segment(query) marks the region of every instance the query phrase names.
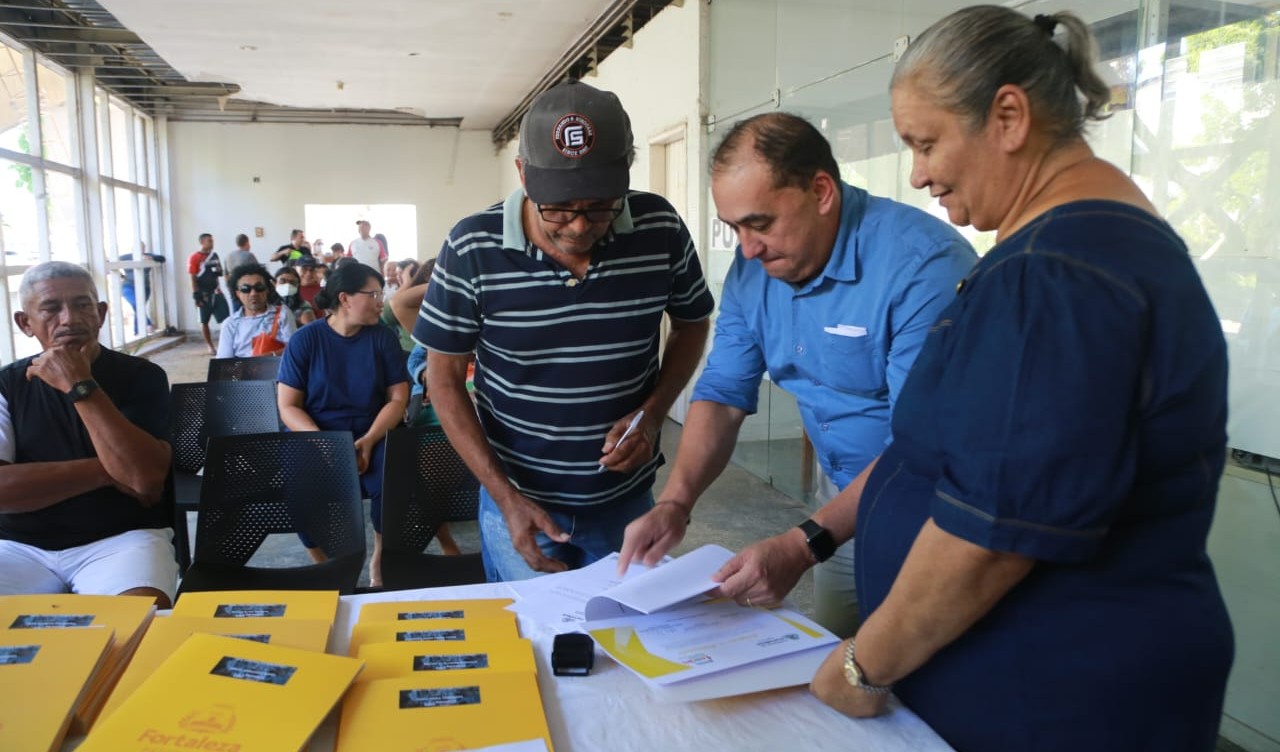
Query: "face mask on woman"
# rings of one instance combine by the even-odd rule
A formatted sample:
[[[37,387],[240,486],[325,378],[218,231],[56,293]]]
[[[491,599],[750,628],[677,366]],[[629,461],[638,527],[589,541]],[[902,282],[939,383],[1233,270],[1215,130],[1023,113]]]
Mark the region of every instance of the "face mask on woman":
[[[298,292],[298,286],[288,283],[278,283],[275,288],[278,295],[283,298],[287,298],[292,296]]]

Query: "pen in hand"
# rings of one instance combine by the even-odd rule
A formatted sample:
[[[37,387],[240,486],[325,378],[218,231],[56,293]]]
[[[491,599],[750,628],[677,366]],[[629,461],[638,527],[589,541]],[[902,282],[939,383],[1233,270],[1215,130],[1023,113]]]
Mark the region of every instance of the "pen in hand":
[[[644,416],[644,410],[639,410],[628,424],[623,434],[616,443],[611,451],[615,450],[633,433]],[[602,462],[598,467],[597,473],[603,472],[607,469]]]

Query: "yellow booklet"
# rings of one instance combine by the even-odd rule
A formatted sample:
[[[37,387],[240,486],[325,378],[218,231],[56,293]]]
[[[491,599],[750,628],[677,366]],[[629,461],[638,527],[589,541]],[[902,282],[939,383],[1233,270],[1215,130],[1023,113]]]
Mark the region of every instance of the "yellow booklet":
[[[174,616],[186,616],[224,618],[293,618],[325,620],[332,623],[335,618],[339,595],[337,591],[210,591],[182,593],[177,601],[172,612]]]
[[[70,725],[72,713],[103,663],[114,634],[113,629],[88,627],[75,629],[9,630],[0,633],[0,728],[0,749],[33,752],[59,749]]]
[[[188,638],[123,704],[93,729],[78,752],[119,752],[182,749],[282,752],[301,748],[352,682],[362,665],[355,659],[216,635],[196,634]]]
[[[405,676],[414,676],[424,672],[448,673],[457,676],[481,673],[524,672],[536,674],[536,664],[531,643],[527,639],[479,642],[449,642],[445,641],[425,642],[367,643],[359,648],[357,657],[366,663],[358,681],[363,682]]]
[[[247,618],[239,619],[170,616],[155,618],[100,714],[100,718],[106,718],[117,708],[192,634],[217,634],[317,652],[325,652],[331,624],[321,620],[266,618]]]
[[[493,642],[518,639],[519,635],[514,618],[496,617],[476,617],[467,619],[434,619],[426,623],[419,621],[397,622],[359,622],[353,628],[350,638],[349,655],[356,655],[360,647],[366,644],[380,642],[463,642],[474,643],[480,641]]]
[[[344,700],[336,748],[338,752],[376,750],[380,752],[413,751],[428,749],[470,749],[539,738],[545,739],[548,750],[553,749],[536,679],[532,673],[475,673],[463,676],[447,672],[427,672],[411,676],[356,684]]]
[[[514,613],[505,609],[515,601],[508,599],[476,599],[470,600],[397,601],[369,603],[363,605],[359,613],[358,622],[363,623],[379,621],[422,621],[445,618],[456,619],[479,617],[504,617],[515,618]]]
[[[0,628],[11,630],[53,629],[99,626],[114,629],[114,637],[103,664],[77,706],[72,725],[73,733],[87,732],[133,653],[155,612],[154,599],[148,597],[62,594],[42,594],[38,595],[17,595],[0,597]]]

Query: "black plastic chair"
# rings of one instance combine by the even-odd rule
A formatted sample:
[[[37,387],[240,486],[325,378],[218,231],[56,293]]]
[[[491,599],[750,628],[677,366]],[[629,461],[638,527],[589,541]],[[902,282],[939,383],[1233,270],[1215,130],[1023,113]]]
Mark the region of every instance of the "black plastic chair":
[[[209,361],[207,376],[207,381],[242,381],[255,380],[276,381],[281,360],[275,356],[257,356],[245,358],[214,358]]]
[[[383,478],[383,547],[382,562],[383,590],[394,590],[480,583],[486,581],[480,553],[447,556],[424,553],[442,523],[477,520],[479,484],[439,427],[397,428],[387,434]]]
[[[170,441],[173,451],[175,528],[175,547],[181,571],[190,565],[189,537],[186,513],[198,509],[202,479],[198,473],[205,464],[207,437],[276,431],[280,429],[274,383],[269,381],[222,381],[205,383],[181,383],[172,385],[170,413]]]
[[[193,560],[178,592],[216,590],[259,589],[336,590],[344,594],[354,593],[366,556],[362,498],[350,432],[335,432],[281,432],[213,437],[209,439],[199,510],[200,517]],[[276,568],[250,567],[248,562],[270,534],[304,533],[327,555],[329,561],[303,566]]]

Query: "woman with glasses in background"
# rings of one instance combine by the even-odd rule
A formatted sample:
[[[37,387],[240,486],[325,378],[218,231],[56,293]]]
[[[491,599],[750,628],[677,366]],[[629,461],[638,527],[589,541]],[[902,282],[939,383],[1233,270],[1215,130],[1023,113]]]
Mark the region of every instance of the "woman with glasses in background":
[[[231,289],[241,303],[241,307],[222,324],[216,358],[249,357],[254,355],[277,354],[283,350],[296,329],[294,317],[286,308],[283,313],[270,273],[259,263],[241,265],[233,270],[229,279]],[[261,335],[270,335],[258,348],[256,353],[253,340]]]
[[[376,270],[357,262],[346,264],[333,271],[324,290],[315,297],[318,307],[330,313],[323,321],[299,330],[285,350],[278,378],[278,406],[282,422],[292,431],[351,431],[362,491],[371,501],[371,514],[375,535],[370,568],[370,586],[381,586],[381,522],[382,470],[386,432],[402,422],[410,391],[403,353],[394,334],[378,321],[383,308],[384,279]],[[314,561],[323,561],[328,557],[304,536],[303,541]]]

